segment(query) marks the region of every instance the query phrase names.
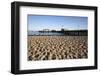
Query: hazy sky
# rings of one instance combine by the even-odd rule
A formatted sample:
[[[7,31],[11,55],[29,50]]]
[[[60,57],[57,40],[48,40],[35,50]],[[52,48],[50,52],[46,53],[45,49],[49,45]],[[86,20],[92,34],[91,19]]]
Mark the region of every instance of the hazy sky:
[[[61,28],[64,28],[70,30],[85,29],[89,28],[88,27],[88,17],[84,17],[74,16],[54,16],[46,15],[48,16],[44,15],[28,15],[28,20],[27,18],[28,22],[28,30],[36,31],[45,29],[56,30],[61,30]]]

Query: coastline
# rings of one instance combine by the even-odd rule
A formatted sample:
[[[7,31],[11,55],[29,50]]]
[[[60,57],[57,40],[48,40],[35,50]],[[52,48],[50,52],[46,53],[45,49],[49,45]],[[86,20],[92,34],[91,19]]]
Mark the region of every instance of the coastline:
[[[87,36],[28,36],[28,61],[44,60],[54,60],[59,59],[57,60],[66,59],[81,59],[88,58],[88,50],[86,49],[88,49],[87,45],[88,47],[87,40]]]

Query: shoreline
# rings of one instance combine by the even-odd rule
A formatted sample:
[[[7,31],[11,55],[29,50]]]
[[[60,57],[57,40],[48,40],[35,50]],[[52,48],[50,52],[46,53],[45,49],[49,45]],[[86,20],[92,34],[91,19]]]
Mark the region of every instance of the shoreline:
[[[32,61],[43,60],[54,60],[69,59],[81,59],[88,58],[88,47],[87,40],[87,36],[28,36],[28,61]]]

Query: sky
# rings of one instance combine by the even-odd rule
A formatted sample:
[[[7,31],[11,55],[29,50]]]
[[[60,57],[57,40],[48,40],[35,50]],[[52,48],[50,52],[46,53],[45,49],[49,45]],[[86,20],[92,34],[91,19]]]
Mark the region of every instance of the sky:
[[[27,19],[28,21],[28,31],[37,31],[45,29],[54,30],[61,30],[63,28],[69,30],[75,30],[84,29],[88,29],[88,17],[84,17],[74,16],[55,16],[51,15],[53,16],[47,15],[28,15]]]

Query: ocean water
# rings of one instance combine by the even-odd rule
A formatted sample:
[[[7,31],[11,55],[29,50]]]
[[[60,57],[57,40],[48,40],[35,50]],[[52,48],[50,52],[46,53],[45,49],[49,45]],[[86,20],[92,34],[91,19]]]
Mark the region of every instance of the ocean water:
[[[30,31],[29,30],[28,35],[34,35],[32,36],[37,35],[55,35],[59,36],[60,35],[65,35],[63,33],[51,32],[42,32],[34,31]]]

